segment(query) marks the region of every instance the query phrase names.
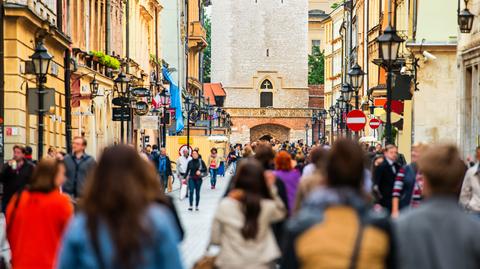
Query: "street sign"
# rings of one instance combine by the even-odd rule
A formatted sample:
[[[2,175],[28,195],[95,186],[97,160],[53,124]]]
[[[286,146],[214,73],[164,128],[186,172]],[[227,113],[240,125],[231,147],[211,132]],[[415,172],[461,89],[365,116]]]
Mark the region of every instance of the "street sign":
[[[382,121],[378,119],[373,118],[375,119],[371,119],[369,123],[369,125],[371,129],[375,129],[379,128],[382,123]]]
[[[141,116],[136,118],[140,119],[139,120],[140,129],[145,130],[145,129],[154,130],[158,130],[159,128],[159,120],[158,116]]]
[[[133,88],[131,91],[132,96],[137,97],[146,97],[150,95],[150,90],[146,88],[140,87],[136,88]]]
[[[129,99],[126,97],[116,97],[112,99],[112,104],[118,106],[127,106],[129,103]]]
[[[38,106],[39,101],[38,94],[38,88],[29,88],[27,91],[28,109],[28,113],[31,114],[36,115],[38,112],[39,107]],[[55,107],[55,89],[51,88],[44,88],[43,100],[43,104],[44,106],[42,109],[48,113],[50,109],[50,107]]]
[[[113,107],[112,110],[112,120],[115,121],[128,121],[132,120],[130,118],[129,108],[125,108]]]
[[[351,110],[347,115],[346,120],[347,126],[350,130],[354,131],[358,131],[362,130],[365,126],[367,122],[367,119],[364,113],[360,110]]]
[[[147,103],[143,101],[138,101],[140,102],[136,102],[135,107],[135,113],[138,115],[142,116],[147,114],[148,112],[149,107]]]
[[[190,155],[192,151],[192,147],[190,146],[191,147],[187,147],[187,145],[185,144],[181,146],[178,151],[180,157],[181,156],[182,156],[183,151],[188,149],[189,151],[189,153]]]

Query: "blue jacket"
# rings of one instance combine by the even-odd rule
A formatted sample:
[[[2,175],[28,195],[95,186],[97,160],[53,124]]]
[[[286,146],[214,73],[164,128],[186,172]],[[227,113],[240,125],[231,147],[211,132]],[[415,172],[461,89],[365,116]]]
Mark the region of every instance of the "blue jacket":
[[[157,205],[152,205],[148,210],[146,215],[153,224],[153,232],[154,244],[151,246],[145,246],[143,253],[143,259],[144,263],[135,268],[142,269],[183,269],[178,248],[179,238],[179,234],[177,230],[172,217],[165,207]],[[95,269],[100,268],[99,262],[92,245],[86,223],[87,221],[86,217],[83,213],[79,213],[74,218],[69,225],[63,239],[59,255],[57,268],[64,269]],[[105,265],[105,269],[114,269],[112,262],[114,253],[114,247],[108,231],[106,225],[101,225],[99,229],[99,246],[102,259]]]

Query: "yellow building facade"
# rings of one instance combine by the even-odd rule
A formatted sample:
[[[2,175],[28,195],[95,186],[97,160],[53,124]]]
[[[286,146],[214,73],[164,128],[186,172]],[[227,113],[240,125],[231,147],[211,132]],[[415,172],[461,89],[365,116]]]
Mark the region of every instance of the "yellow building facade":
[[[202,70],[201,66],[202,62],[202,51],[207,47],[206,35],[206,31],[203,25],[203,10],[201,1],[188,1],[187,6],[187,38],[188,42],[187,44],[188,48],[187,63],[187,75],[188,79],[187,89],[190,94],[197,97],[202,96],[202,91],[203,87],[202,82]]]
[[[56,17],[50,13],[47,5],[43,6],[47,10],[42,13],[34,9],[33,5],[21,5],[13,3],[5,3],[4,26],[4,60],[5,72],[4,76],[5,82],[4,89],[5,93],[4,122],[4,159],[10,159],[12,155],[12,146],[16,144],[32,146],[33,150],[33,156],[37,156],[38,146],[38,123],[35,111],[28,111],[27,101],[27,92],[36,87],[36,79],[34,74],[28,74],[26,67],[29,58],[34,52],[36,43],[42,41],[50,54],[53,56],[45,87],[55,89],[55,105],[44,118],[44,153],[48,147],[56,147],[62,149],[66,148],[65,131],[65,121],[66,117],[65,108],[65,79],[64,56],[70,45],[70,39],[58,28]]]

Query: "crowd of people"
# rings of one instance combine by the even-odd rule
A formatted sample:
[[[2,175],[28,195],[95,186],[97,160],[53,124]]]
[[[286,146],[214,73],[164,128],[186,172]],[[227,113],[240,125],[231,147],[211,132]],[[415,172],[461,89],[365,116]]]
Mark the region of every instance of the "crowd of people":
[[[175,177],[188,187],[188,211],[199,211],[201,188],[204,180],[210,183],[212,191],[217,188],[217,176],[224,174],[227,166],[232,175],[213,218],[209,246],[220,246],[211,268],[229,269],[320,268],[480,268],[480,147],[476,151],[477,162],[463,161],[456,146],[416,144],[412,148],[411,163],[407,164],[395,145],[369,145],[341,139],[332,144],[308,146],[298,142],[259,141],[243,145],[235,144],[225,156],[220,156],[216,148],[211,148],[209,156],[202,157],[198,149],[186,150],[173,163],[164,149],[154,145],[139,153],[130,145],[114,145],[105,148],[97,161],[85,152],[87,141],[81,137],[74,137],[71,154],[58,154],[53,151],[37,162],[30,159],[31,151],[21,146],[13,147],[13,159],[5,163],[0,173],[0,182],[3,186],[2,207],[6,220],[5,234],[11,250],[11,259],[0,262],[19,268],[183,268],[178,246],[185,235],[171,196],[166,194]]]

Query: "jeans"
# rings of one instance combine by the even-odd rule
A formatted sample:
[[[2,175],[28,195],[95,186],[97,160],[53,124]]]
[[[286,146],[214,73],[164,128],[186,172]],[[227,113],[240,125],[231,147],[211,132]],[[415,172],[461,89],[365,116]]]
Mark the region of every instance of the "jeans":
[[[163,189],[164,193],[167,188],[168,186],[168,176],[165,174],[161,173],[160,176]]]
[[[196,207],[200,206],[199,205],[200,197],[200,192],[202,183],[202,179],[200,178],[198,179],[189,179],[188,185],[189,191],[189,204],[191,208],[193,205],[193,196],[195,193],[196,203]]]
[[[216,186],[217,178],[218,169],[216,169],[210,168],[210,180],[211,186],[215,187]]]
[[[235,175],[237,166],[237,161],[236,161],[232,163],[232,174]]]

